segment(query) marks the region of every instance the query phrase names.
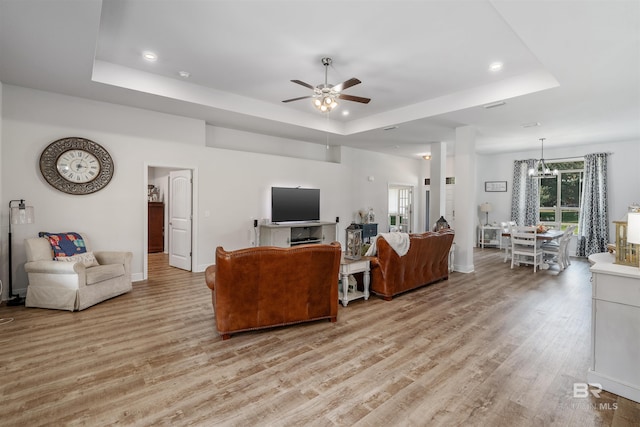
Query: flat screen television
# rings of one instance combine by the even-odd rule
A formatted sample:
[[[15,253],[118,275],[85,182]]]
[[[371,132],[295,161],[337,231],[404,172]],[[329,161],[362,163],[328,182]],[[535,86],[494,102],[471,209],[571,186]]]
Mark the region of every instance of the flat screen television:
[[[290,222],[314,222],[320,220],[320,189],[298,188],[272,187],[272,202],[271,221],[275,223]]]

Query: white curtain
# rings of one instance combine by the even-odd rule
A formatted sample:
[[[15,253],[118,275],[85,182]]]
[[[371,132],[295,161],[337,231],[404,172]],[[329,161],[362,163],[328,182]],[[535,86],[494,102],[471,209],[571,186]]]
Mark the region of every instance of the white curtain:
[[[605,252],[608,241],[608,212],[607,189],[607,153],[585,154],[584,167],[583,189],[581,203],[581,209],[579,221],[579,231],[577,251],[578,256],[588,256],[594,253]]]
[[[511,212],[511,220],[516,222],[516,224],[521,226],[536,225],[539,221],[539,184],[536,178],[531,178],[528,173],[529,169],[535,167],[536,160],[532,159],[514,161]]]

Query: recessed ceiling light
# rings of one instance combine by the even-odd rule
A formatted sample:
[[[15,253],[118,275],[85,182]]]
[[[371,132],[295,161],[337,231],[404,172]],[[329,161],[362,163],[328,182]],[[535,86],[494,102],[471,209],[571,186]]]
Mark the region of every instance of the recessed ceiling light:
[[[506,104],[506,102],[504,101],[500,101],[496,102],[484,105],[482,106],[486,109],[494,108],[502,106]]]
[[[489,69],[490,71],[494,72],[501,71],[503,68],[503,63],[501,62],[494,62],[490,64]]]
[[[186,71],[179,71],[178,73],[180,77],[184,78],[188,78],[190,77],[190,73]]]
[[[349,115],[349,111],[347,110],[343,110],[342,113],[343,116],[347,116]]]
[[[422,156],[424,160],[431,160],[431,155],[429,154],[425,155]]]
[[[157,59],[157,54],[156,54],[153,52],[149,51],[145,51],[142,55],[144,60],[151,62],[155,62]]]

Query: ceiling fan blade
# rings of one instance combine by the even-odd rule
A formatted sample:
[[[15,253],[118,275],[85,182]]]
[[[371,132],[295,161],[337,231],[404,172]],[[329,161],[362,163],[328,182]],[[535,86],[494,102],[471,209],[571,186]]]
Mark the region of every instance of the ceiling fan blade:
[[[367,104],[372,100],[369,98],[367,98],[355,96],[344,94],[339,94],[337,98],[350,101],[360,102],[361,103]]]
[[[296,83],[303,86],[313,90],[315,89],[315,87],[307,83],[303,82],[299,80],[291,80],[291,82]]]
[[[358,79],[356,78],[352,78],[348,80],[333,87],[332,89],[338,92],[361,83],[362,82]]]
[[[295,101],[303,99],[312,98],[313,96],[309,95],[311,96],[307,96],[299,97],[291,99],[281,101],[285,103]]]

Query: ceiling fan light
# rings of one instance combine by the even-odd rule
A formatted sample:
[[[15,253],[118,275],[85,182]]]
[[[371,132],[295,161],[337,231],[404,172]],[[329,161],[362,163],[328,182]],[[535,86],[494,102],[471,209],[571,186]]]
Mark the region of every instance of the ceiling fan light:
[[[326,112],[328,108],[325,104],[323,104],[320,106],[320,110],[323,112]]]
[[[328,96],[326,97],[325,97],[323,101],[326,105],[331,105],[333,101],[334,102],[332,98]]]
[[[320,107],[322,104],[321,100],[317,98],[314,100],[314,104],[316,107]]]

